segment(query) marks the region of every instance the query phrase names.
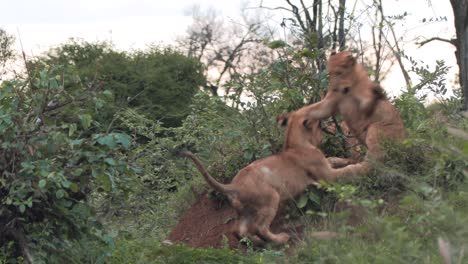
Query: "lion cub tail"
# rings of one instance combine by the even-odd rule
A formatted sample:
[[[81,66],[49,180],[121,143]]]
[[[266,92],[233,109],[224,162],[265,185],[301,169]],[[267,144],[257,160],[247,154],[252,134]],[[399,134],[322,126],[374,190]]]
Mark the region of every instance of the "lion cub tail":
[[[196,155],[189,151],[183,151],[180,155],[190,158],[195,164],[195,165],[210,186],[217,191],[226,194],[226,195],[234,191],[233,186],[232,186],[225,184],[220,183],[209,174],[201,162]]]

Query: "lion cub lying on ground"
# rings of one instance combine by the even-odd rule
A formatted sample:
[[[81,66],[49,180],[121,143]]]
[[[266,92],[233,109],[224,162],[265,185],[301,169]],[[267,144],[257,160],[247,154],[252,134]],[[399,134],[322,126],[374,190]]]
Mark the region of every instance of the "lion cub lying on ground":
[[[283,152],[254,162],[239,171],[230,184],[222,184],[215,180],[206,170],[198,158],[192,152],[184,152],[183,155],[192,159],[198,169],[212,188],[226,195],[232,206],[238,213],[240,222],[237,235],[244,238],[248,233],[250,239],[255,243],[265,239],[279,243],[284,243],[288,241],[289,235],[285,233],[274,234],[270,230],[270,225],[277,212],[280,202],[293,198],[305,190],[307,186],[317,184],[319,180],[333,181],[339,176],[357,173],[362,169],[358,164],[338,169],[331,168],[324,155],[315,145],[321,141],[321,131],[318,120],[311,119],[307,116],[308,112],[303,109],[288,114],[279,116],[277,122],[283,126],[287,126]]]
[[[399,139],[405,137],[405,130],[404,125],[397,110],[386,98],[382,88],[370,80],[364,67],[358,63],[355,57],[349,52],[339,52],[341,53],[332,54],[328,60],[327,67],[329,74],[329,86],[326,96],[321,101],[303,108],[308,114],[308,118],[319,119],[324,119],[336,114],[340,114],[352,133],[356,136],[360,143],[366,145],[368,149],[368,155],[372,156],[377,159],[382,155],[381,151],[379,147],[379,142],[382,137],[394,139]],[[340,159],[333,157],[334,163],[338,163]],[[369,167],[366,161],[362,164]]]

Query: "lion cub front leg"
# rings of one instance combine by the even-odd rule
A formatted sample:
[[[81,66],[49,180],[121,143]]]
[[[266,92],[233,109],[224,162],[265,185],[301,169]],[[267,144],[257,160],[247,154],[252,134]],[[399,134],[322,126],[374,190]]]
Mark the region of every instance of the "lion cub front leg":
[[[333,157],[328,157],[327,160],[333,168],[334,167],[343,167],[353,163],[353,161],[352,160],[347,158]]]
[[[331,166],[333,168],[340,168],[354,163],[355,162],[351,159],[335,157],[329,157],[328,156],[327,161]]]

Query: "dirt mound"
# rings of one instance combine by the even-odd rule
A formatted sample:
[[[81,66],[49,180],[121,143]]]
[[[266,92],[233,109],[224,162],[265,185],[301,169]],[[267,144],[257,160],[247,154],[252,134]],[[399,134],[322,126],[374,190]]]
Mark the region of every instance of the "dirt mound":
[[[174,243],[183,243],[190,247],[221,247],[223,235],[225,235],[229,241],[229,245],[233,246],[237,244],[237,240],[232,231],[235,223],[236,212],[227,204],[222,204],[219,202],[209,199],[205,191],[199,198],[181,217],[176,227],[171,232],[167,239]]]
[[[173,243],[183,243],[190,247],[210,247],[219,248],[224,246],[223,238],[228,243],[230,248],[241,248],[239,240],[234,233],[237,226],[236,213],[234,209],[230,207],[228,203],[223,203],[210,199],[205,191],[198,199],[181,217],[177,226],[173,229],[168,238]],[[301,235],[303,230],[303,225],[293,226],[286,220],[280,211],[270,227],[274,233],[283,231],[288,232],[294,239]]]

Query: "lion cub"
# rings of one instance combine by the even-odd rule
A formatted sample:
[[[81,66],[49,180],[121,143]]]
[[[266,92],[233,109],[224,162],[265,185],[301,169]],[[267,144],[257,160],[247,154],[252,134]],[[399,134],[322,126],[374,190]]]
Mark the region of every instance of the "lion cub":
[[[350,165],[344,168],[332,169],[324,155],[316,146],[321,140],[321,130],[319,126],[319,121],[308,118],[307,111],[299,110],[288,114],[279,116],[277,120],[279,125],[288,127],[285,134],[284,148],[282,152],[256,161],[239,171],[230,184],[223,184],[215,180],[206,170],[199,159],[192,152],[184,152],[183,155],[192,159],[198,169],[212,188],[226,195],[232,206],[238,212],[239,218],[238,236],[243,237],[247,235],[255,242],[261,239],[281,243],[288,242],[289,235],[285,233],[274,234],[270,230],[270,225],[277,212],[280,202],[293,198],[305,190],[307,186],[317,184],[319,180],[334,181],[338,176],[358,173],[362,168],[358,165]]]
[[[327,67],[329,74],[329,86],[325,98],[314,104],[303,107],[308,113],[309,118],[320,119],[324,119],[336,114],[340,114],[352,133],[358,139],[360,143],[367,146],[369,155],[376,159],[380,159],[382,152],[379,143],[382,137],[393,139],[401,139],[406,136],[405,127],[397,109],[392,105],[386,97],[384,91],[380,86],[369,79],[367,72],[364,68],[351,53],[345,51],[331,55],[327,63]],[[367,169],[371,166],[365,160],[363,164]]]

